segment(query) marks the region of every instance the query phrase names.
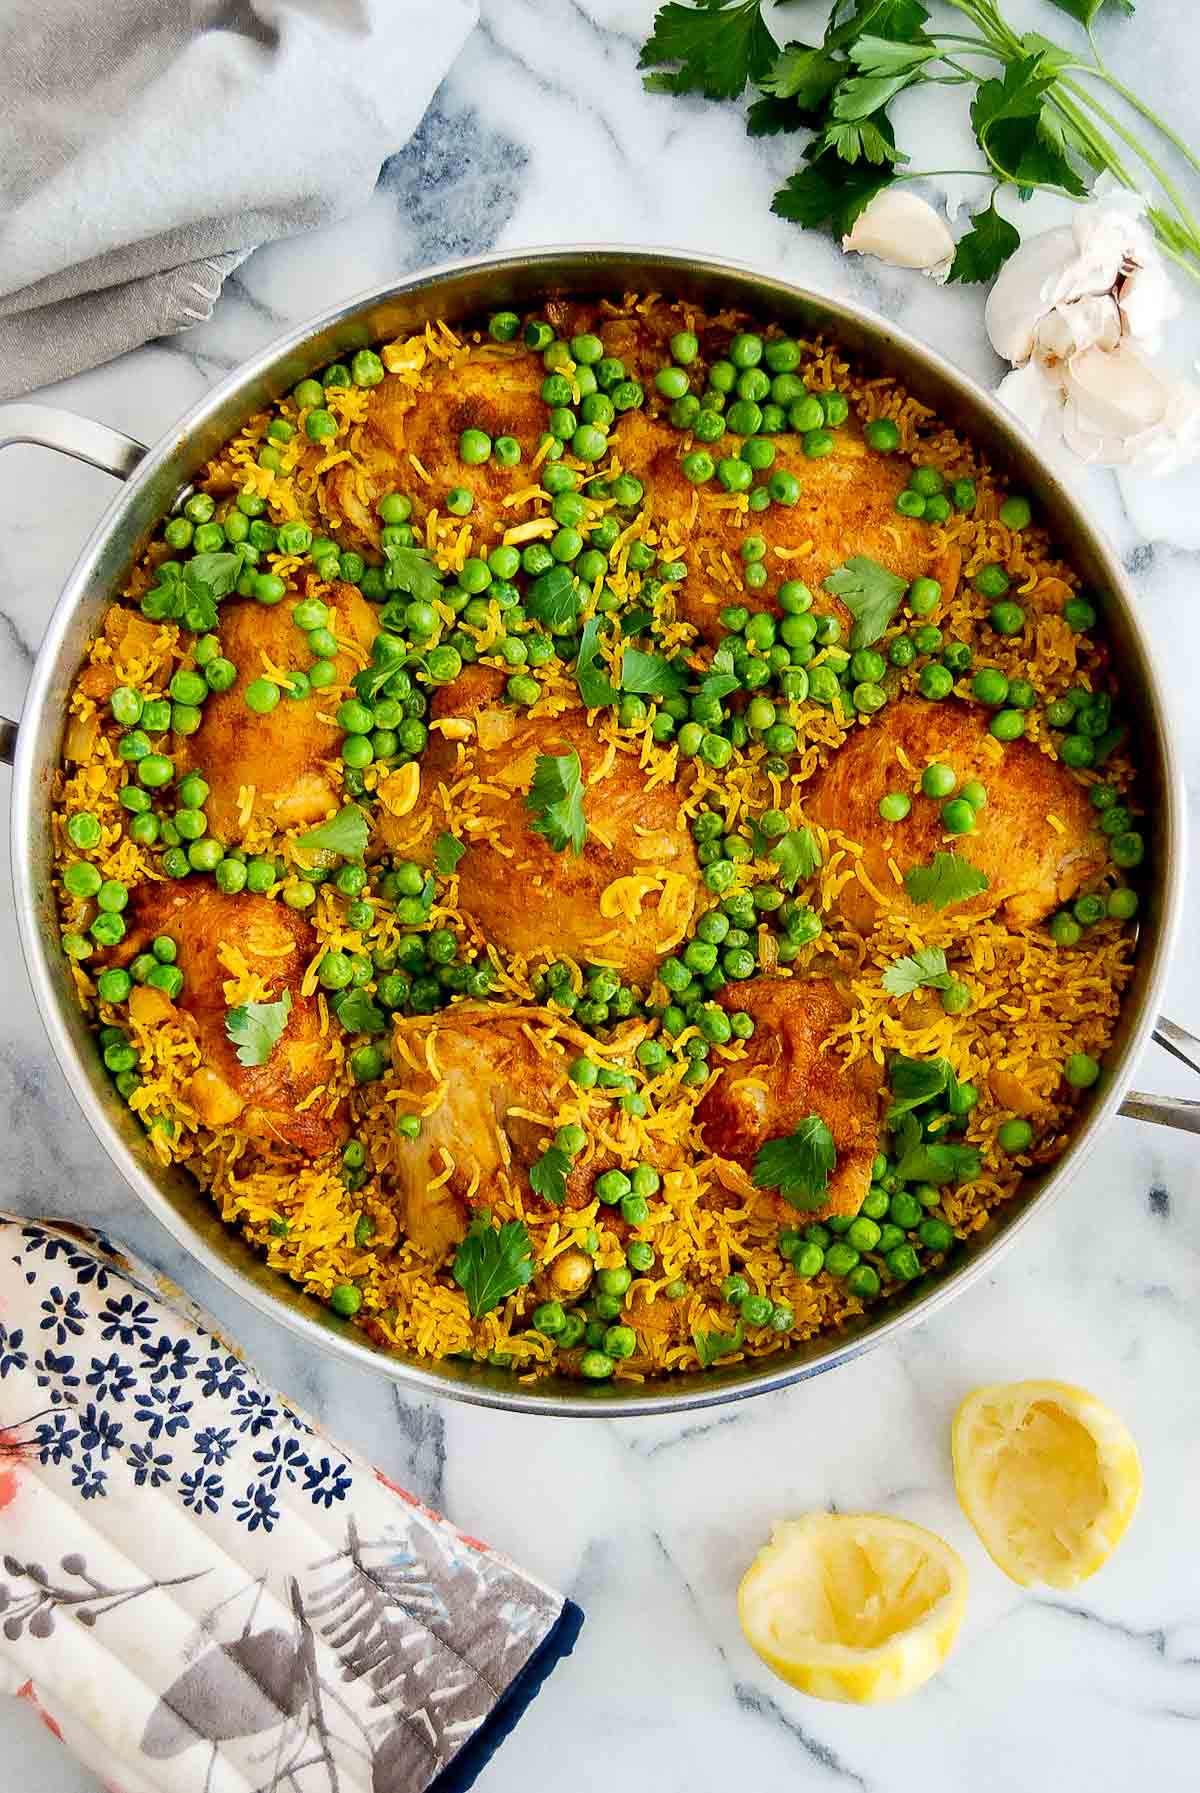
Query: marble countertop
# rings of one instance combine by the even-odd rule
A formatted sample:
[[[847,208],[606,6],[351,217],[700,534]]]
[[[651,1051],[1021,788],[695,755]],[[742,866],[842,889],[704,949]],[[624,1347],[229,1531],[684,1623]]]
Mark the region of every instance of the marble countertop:
[[[1200,1467],[1200,1180],[1191,1137],[1121,1120],[1070,1190],[972,1295],[901,1339],[830,1376],[770,1397],[677,1420],[553,1422],[404,1397],[379,1379],[307,1354],[192,1264],[139,1206],[97,1146],[53,1059],[24,977],[7,876],[0,883],[0,1197],[5,1208],[93,1220],[159,1264],[215,1312],[264,1372],[414,1492],[574,1595],[589,1615],[579,1647],[478,1782],[482,1793],[568,1782],[577,1793],[622,1786],[678,1793],[728,1786],[862,1789],[862,1793],[1079,1793],[1194,1790],[1200,1739],[1200,1580],[1194,1534]],[[278,332],[342,297],[426,264],[499,247],[580,239],[680,246],[744,260],[885,312],[991,385],[1001,372],[981,331],[983,295],[842,256],[830,241],[772,218],[769,196],[794,163],[787,139],[747,142],[738,110],[644,95],[634,65],[652,0],[483,0],[481,24],[411,144],[391,161],[361,217],[254,254],[229,282],[210,323],[39,395],[153,441],[218,377]],[[738,1578],[775,1517],[818,1506],[893,1511],[943,1532],[965,1555],[973,1582],[968,1618],[950,1664],[917,1698],[863,1712],[809,1701],[772,1678],[741,1640],[733,1599]],[[1049,1375],[1086,1384],[1126,1417],[1144,1454],[1146,1493],[1128,1542],[1101,1575],[1070,1596],[1025,1595],[992,1567],[958,1510],[949,1474],[948,1426],[957,1401],[977,1383]],[[1192,655],[1200,656],[1200,480],[1195,471],[1159,485],[1079,470],[1077,490],[1112,537],[1130,573],[1163,670],[1194,807],[1200,798],[1200,720]],[[0,712],[17,715],[45,613],[112,487],[101,473],[24,448],[8,451],[0,494]],[[1141,0],[1136,24],[1106,23],[1102,34],[1127,79],[1189,129],[1186,98],[1200,83],[1200,41],[1166,0]],[[0,1709],[0,1782],[77,1793],[92,1786],[22,1709]],[[969,136],[922,98],[922,160],[961,167]],[[1200,1030],[1200,954],[1183,949],[1170,988],[1169,1012]],[[1196,1095],[1188,1073],[1151,1048],[1141,1086]],[[1180,365],[1200,354],[1200,299],[1193,292],[1170,341]],[[1011,2],[1012,16],[1071,28],[1044,4]],[[802,35],[824,9],[810,2],[785,22]]]

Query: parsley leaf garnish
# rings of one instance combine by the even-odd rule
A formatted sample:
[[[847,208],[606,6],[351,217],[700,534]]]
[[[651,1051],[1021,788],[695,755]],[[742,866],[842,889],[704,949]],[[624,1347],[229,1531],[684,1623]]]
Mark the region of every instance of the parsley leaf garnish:
[[[905,890],[913,903],[941,910],[975,896],[990,887],[988,878],[970,862],[953,853],[937,850],[931,864],[915,866],[909,870],[904,879]]]
[[[926,1182],[939,1187],[971,1181],[981,1173],[981,1155],[972,1147],[950,1144],[934,1144],[918,1141],[901,1152],[896,1165],[895,1175],[907,1182]]]
[[[620,694],[612,684],[605,664],[599,654],[599,620],[594,615],[585,622],[580,638],[580,644],[575,664],[575,676],[580,695],[586,707],[590,709],[615,705]]]
[[[740,682],[736,675],[731,672],[715,671],[706,676],[702,681],[696,694],[698,698],[707,702],[714,700],[719,701],[739,688]]]
[[[538,756],[531,786],[525,800],[526,808],[538,818],[531,824],[534,831],[543,835],[553,850],[561,852],[569,846],[577,857],[582,851],[587,832],[583,805],[584,791],[580,761],[577,751],[571,750],[568,754]]]
[[[707,1368],[718,1359],[740,1349],[744,1341],[744,1325],[739,1319],[732,1334],[694,1330],[692,1336],[702,1367]]]
[[[457,1250],[452,1267],[454,1279],[465,1292],[472,1317],[477,1319],[489,1312],[508,1296],[529,1283],[533,1276],[532,1241],[522,1221],[510,1221],[497,1228],[482,1216],[477,1216]]]
[[[369,838],[370,826],[360,806],[354,803],[346,803],[336,815],[298,838],[295,844],[302,849],[336,853],[347,859],[359,861],[363,859]]]
[[[349,989],[333,999],[334,1011],[341,1026],[348,1032],[379,1036],[387,1031],[388,1021],[383,1011],[363,989]]]
[[[706,0],[694,7],[669,1],[657,11],[652,34],[641,50],[638,67],[662,69],[664,65],[675,65],[671,70],[646,77],[645,84],[650,91],[677,93],[699,92],[709,99],[733,99],[740,95],[749,79],[767,75],[778,47],[761,18],[761,0]]]
[[[552,1145],[530,1166],[529,1179],[533,1192],[557,1207],[565,1201],[567,1180],[572,1170],[572,1161],[562,1149]]]
[[[773,197],[771,209],[774,214],[808,228],[828,223],[837,238],[850,233],[857,218],[873,198],[890,184],[893,178],[891,170],[881,172],[870,164],[845,162],[835,153],[828,153],[792,175]]]
[[[866,555],[856,555],[829,574],[823,582],[824,589],[840,599],[855,619],[849,640],[852,652],[870,646],[883,636],[897,613],[908,587],[907,582]]]
[[[972,230],[960,238],[948,277],[948,281],[968,283],[991,281],[1004,263],[1020,245],[1020,237],[1015,228],[995,211],[994,200],[983,211],[972,215]]]
[[[1003,18],[1003,0],[952,0],[954,19],[934,19],[920,0],[832,0],[822,42],[790,42],[778,54],[764,20],[767,0],[698,0],[661,6],[641,63],[671,67],[645,81],[651,91],[736,98],[749,80],[760,93],[747,110],[746,129],[754,137],[804,129],[810,134],[801,165],[773,199],[776,214],[808,226],[829,225],[835,237],[845,236],[870,199],[900,178],[896,167],[909,159],[897,148],[889,108],[910,87],[966,86],[974,95],[971,117],[983,169],[995,191],[1014,186],[1023,199],[1039,188],[1082,199],[1093,175],[1106,174],[1129,186],[1126,145],[1155,173],[1156,137],[1180,149],[1182,139],[1141,100],[1126,93],[1148,145],[1138,142],[1078,73],[1123,92],[1090,44],[1074,43],[1069,49]],[[1018,242],[1016,231],[989,206],[977,215],[949,277],[958,281],[990,279]],[[1200,228],[1184,195],[1160,174],[1161,198],[1146,213],[1162,245],[1195,274],[1200,267]],[[1134,0],[1050,0],[1087,34],[1108,8],[1132,16]]]
[[[534,580],[526,590],[525,607],[531,617],[552,632],[562,632],[570,629],[580,614],[584,598],[581,582],[566,566],[556,565]]]
[[[800,1210],[814,1210],[823,1206],[830,1176],[836,1165],[837,1155],[831,1131],[820,1116],[814,1113],[803,1119],[791,1135],[766,1141],[757,1154],[753,1168],[753,1181],[759,1189],[776,1189],[790,1205]]]
[[[882,974],[881,982],[884,989],[891,995],[903,997],[922,987],[947,989],[953,980],[948,972],[944,949],[937,947],[919,948],[913,955],[896,959]]]
[[[435,870],[443,877],[450,877],[467,851],[465,844],[449,833],[444,831],[439,833],[435,841],[433,854]]]
[[[425,549],[401,546],[394,546],[384,549],[387,564],[386,583],[389,590],[401,590],[419,601],[432,603],[441,596],[443,576]]]
[[[621,691],[655,697],[680,696],[687,682],[687,672],[661,657],[633,647],[626,647],[623,654],[621,678]]]
[[[253,1002],[240,1005],[227,1012],[225,1027],[227,1036],[236,1048],[236,1055],[242,1066],[255,1067],[265,1064],[282,1035],[292,1008],[291,990],[285,989],[281,998],[272,1002]]]
[[[216,625],[218,603],[233,590],[243,565],[240,556],[227,552],[212,552],[194,556],[185,563],[180,582],[180,607],[177,613],[188,629],[197,633],[207,632]]]
[[[798,882],[813,875],[822,865],[823,857],[813,829],[807,826],[795,830],[791,830],[776,841],[770,850],[769,856],[779,869],[779,880],[789,889],[794,889]]]
[[[1089,29],[1105,4],[1107,0],[1051,0],[1051,3]],[[1126,16],[1132,16],[1135,10],[1133,0],[1112,0],[1113,5],[1120,7]]]
[[[946,1094],[952,1081],[957,1092],[957,1080],[949,1061],[941,1057],[918,1059],[897,1055],[889,1062],[888,1079],[893,1099],[886,1118],[889,1127],[902,1116]]]
[[[758,84],[764,92],[778,100],[793,100],[800,113],[811,113],[826,99],[845,73],[845,65],[838,61],[821,46],[811,46],[798,41],[787,45],[777,58],[771,70]]]

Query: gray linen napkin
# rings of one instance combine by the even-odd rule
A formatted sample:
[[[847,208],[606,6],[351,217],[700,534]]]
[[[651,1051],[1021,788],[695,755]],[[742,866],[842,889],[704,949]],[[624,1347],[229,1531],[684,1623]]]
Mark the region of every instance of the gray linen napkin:
[[[8,397],[96,364],[152,338],[189,327],[208,318],[225,277],[257,244],[326,223],[366,203],[382,162],[408,139],[477,18],[477,0],[123,0],[3,0],[0,10],[0,61],[6,92],[0,112],[0,397]]]

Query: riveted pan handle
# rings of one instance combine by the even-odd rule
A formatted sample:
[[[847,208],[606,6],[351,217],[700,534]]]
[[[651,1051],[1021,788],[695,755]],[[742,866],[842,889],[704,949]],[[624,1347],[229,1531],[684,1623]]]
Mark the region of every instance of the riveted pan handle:
[[[1200,1134],[1200,1100],[1164,1097],[1130,1090],[1121,1106],[1120,1115]],[[1154,1041],[1173,1057],[1200,1076],[1200,1038],[1166,1017],[1160,1016],[1153,1034]]]
[[[53,449],[94,466],[123,480],[131,476],[148,450],[137,440],[98,422],[60,409],[29,403],[18,403],[0,407],[0,448],[21,442]],[[0,715],[0,762],[11,764],[15,753],[17,729],[16,723]]]

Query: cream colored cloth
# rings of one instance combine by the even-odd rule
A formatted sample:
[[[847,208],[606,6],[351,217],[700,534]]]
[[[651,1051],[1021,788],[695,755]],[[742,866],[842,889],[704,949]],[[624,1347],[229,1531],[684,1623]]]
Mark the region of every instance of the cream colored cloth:
[[[5,0],[0,7],[0,58],[5,90],[0,116],[0,397],[11,396],[91,366],[157,336],[184,329],[208,317],[226,276],[260,243],[324,224],[366,203],[384,160],[407,142],[477,18],[477,0],[190,0]]]

